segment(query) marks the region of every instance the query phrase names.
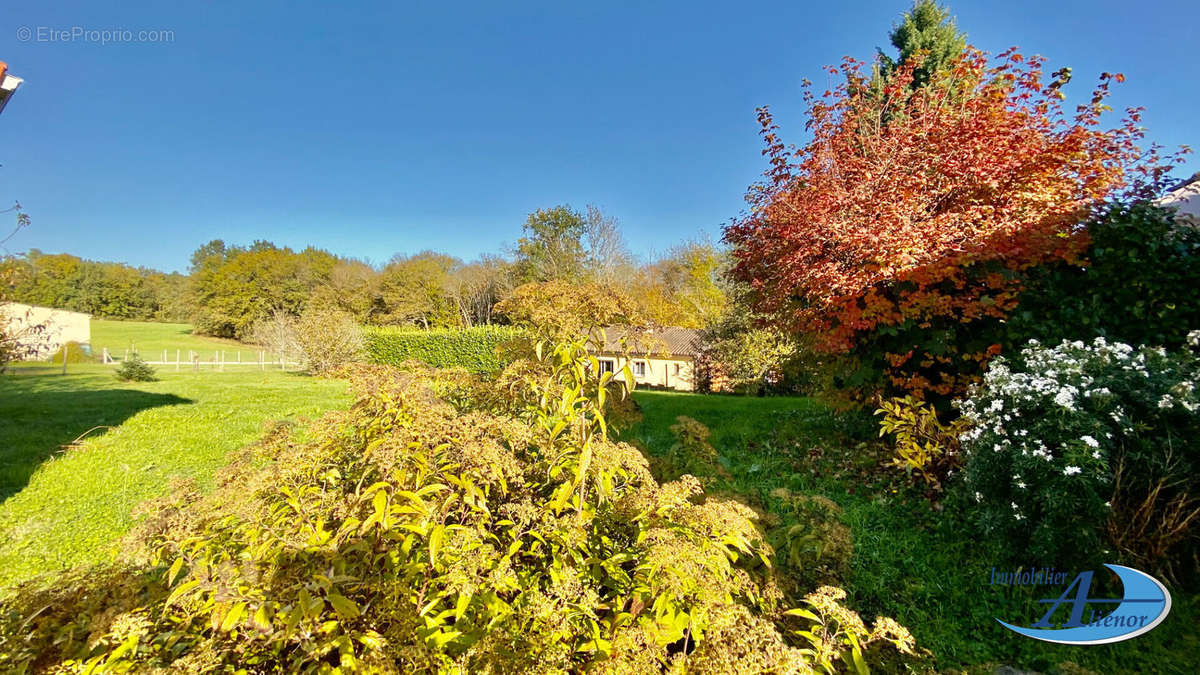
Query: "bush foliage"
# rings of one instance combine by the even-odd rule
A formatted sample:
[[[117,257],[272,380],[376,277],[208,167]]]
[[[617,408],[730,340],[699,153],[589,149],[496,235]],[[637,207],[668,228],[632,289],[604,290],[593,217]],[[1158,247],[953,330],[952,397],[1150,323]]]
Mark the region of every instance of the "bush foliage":
[[[1032,341],[1021,353],[1021,364],[1011,364],[1003,358],[992,363],[982,383],[960,406],[964,419],[974,427],[963,435],[966,491],[977,506],[973,515],[985,533],[1004,541],[1026,563],[1086,566],[1107,552],[1117,552],[1124,560],[1159,571],[1172,580],[1194,573],[1200,506],[1195,497],[1200,484],[1200,394],[1196,389],[1200,362],[1192,352],[1169,353],[1160,348],[1135,347],[1098,338],[1090,344],[1068,341],[1050,349]]]
[[[68,341],[61,346],[50,356],[50,363],[62,365],[65,351],[65,357],[68,364],[75,363],[90,363],[96,360],[90,353],[90,347],[86,348],[80,343],[76,341]]]
[[[768,501],[772,518],[779,520],[779,524],[767,530],[767,536],[776,553],[775,561],[784,582],[798,588],[809,588],[821,584],[840,584],[848,574],[853,553],[853,541],[850,528],[845,524],[841,508],[833,501],[821,495],[808,495],[795,493],[785,488],[777,488],[770,493]]]
[[[518,331],[510,327],[494,326],[482,326],[459,330],[425,330],[378,328],[367,328],[364,333],[365,349],[370,361],[375,363],[397,365],[410,361],[417,361],[432,367],[460,367],[475,373],[492,373],[500,371],[507,365],[507,360],[497,351],[500,346],[516,337]]]
[[[125,381],[150,382],[156,380],[156,371],[136,354],[133,354],[130,358],[122,362],[115,371],[115,376],[118,380]]]
[[[325,374],[349,364],[361,361],[365,354],[362,330],[351,313],[340,309],[324,309],[317,308],[307,310],[299,318],[282,311],[277,311],[253,325],[251,335],[254,341],[285,361],[298,361],[304,370],[316,374]]]
[[[1087,265],[1052,265],[1032,271],[1019,305],[1006,327],[1017,344],[1033,337],[1047,344],[1056,344],[1065,339],[1089,340],[1097,335],[1129,344],[1159,345],[1171,349],[1183,346],[1189,329],[1200,325],[1200,229],[1177,222],[1173,210],[1144,202],[1107,204],[1085,223],[1090,242],[1086,255]]]
[[[846,593],[828,587],[789,602],[775,581],[768,546],[748,506],[707,496],[692,475],[660,485],[639,450],[608,438],[610,404],[625,391],[587,355],[587,329],[570,338],[555,327],[537,326],[532,348],[495,378],[484,379],[460,369],[439,371],[362,365],[349,370],[359,396],[350,411],[331,414],[299,436],[283,425],[237,456],[207,496],[186,485],[146,509],[149,515],[127,539],[119,563],[20,587],[0,605],[0,668],[7,670],[173,671],[192,672],[243,669],[266,672],[691,672],[815,672],[851,667],[888,642],[909,653],[913,642],[907,631],[886,618],[869,627],[839,602]],[[597,310],[590,320],[609,319],[607,304],[575,304]],[[535,288],[521,297],[547,297]]]
[[[895,456],[892,461],[892,465],[917,474],[934,493],[940,493],[951,473],[960,467],[962,462],[959,437],[966,429],[968,422],[961,418],[945,424],[939,418],[934,406],[905,395],[882,402],[875,415],[882,415],[879,436],[892,435],[895,439]]]
[[[718,452],[709,440],[711,432],[706,425],[690,417],[681,415],[676,417],[676,424],[670,426],[669,430],[675,439],[675,443],[662,455],[653,458],[651,465],[656,475],[661,479],[673,479],[686,474],[701,476],[728,476],[728,471],[721,465]]]
[[[341,366],[362,360],[364,353],[364,339],[360,327],[351,313],[335,309],[309,309],[301,316],[296,325],[296,340],[305,369],[314,373],[327,373]]]

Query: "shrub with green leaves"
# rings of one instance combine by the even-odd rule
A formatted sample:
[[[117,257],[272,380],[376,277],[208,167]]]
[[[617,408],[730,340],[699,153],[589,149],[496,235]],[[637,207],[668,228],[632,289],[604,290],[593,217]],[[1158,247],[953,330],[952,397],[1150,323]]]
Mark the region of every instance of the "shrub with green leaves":
[[[385,328],[367,328],[364,333],[366,354],[371,362],[392,365],[400,365],[408,361],[417,361],[433,367],[461,367],[476,373],[493,373],[501,371],[509,362],[499,354],[498,348],[518,335],[519,331],[511,327],[497,326],[480,326],[461,330],[428,330]]]
[[[766,534],[776,553],[775,561],[778,568],[793,588],[804,589],[826,584],[839,584],[849,572],[849,565],[853,552],[853,541],[850,529],[843,521],[842,509],[833,501],[824,496],[799,494],[784,488],[777,488],[770,493],[768,501],[772,518],[777,520],[779,524],[769,529]]]
[[[118,380],[125,381],[150,382],[156,380],[156,371],[136,354],[133,354],[126,360],[121,363],[115,371],[115,375]]]
[[[90,363],[96,361],[90,354],[90,347],[85,350],[85,346],[78,342],[74,341],[68,341],[61,346],[50,356],[50,363],[62,365],[65,354],[67,364]]]
[[[1171,354],[1160,348],[1130,346],[1098,338],[1089,344],[1074,340],[1050,348],[1031,340],[1016,365],[1001,357],[991,364],[981,384],[958,407],[972,428],[963,435],[965,483],[968,501],[976,503],[973,516],[984,532],[1008,542],[1015,557],[1032,565],[1083,566],[1119,557],[1173,577],[1194,564],[1200,511],[1195,495],[1200,485],[1200,392],[1196,391],[1200,362],[1191,350]],[[1191,349],[1200,346],[1200,331],[1190,335]]]
[[[907,395],[882,401],[875,414],[881,416],[879,436],[892,435],[895,441],[895,454],[890,464],[920,477],[934,496],[940,494],[948,476],[962,465],[959,437],[965,430],[967,422],[961,418],[945,423],[938,419],[937,410],[929,404]]]
[[[709,441],[711,431],[702,423],[690,417],[681,415],[676,418],[676,423],[669,428],[676,441],[665,454],[652,460],[652,468],[661,479],[672,479],[685,474],[707,477],[709,481],[718,476],[728,476],[728,470],[721,465],[718,453]]]
[[[1064,339],[1090,339],[1097,336],[1130,344],[1160,345],[1172,349],[1183,346],[1188,330],[1200,325],[1200,228],[1178,221],[1173,210],[1146,202],[1107,204],[1084,223],[1090,240],[1086,266],[1059,264],[1031,269],[1018,307],[1005,326],[1008,333],[1023,342],[1032,337],[1053,345]]]

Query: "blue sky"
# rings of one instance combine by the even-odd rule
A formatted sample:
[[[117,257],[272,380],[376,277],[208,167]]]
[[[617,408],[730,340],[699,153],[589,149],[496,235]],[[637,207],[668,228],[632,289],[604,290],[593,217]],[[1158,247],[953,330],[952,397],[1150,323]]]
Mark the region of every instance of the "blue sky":
[[[0,118],[0,205],[20,200],[35,224],[8,243],[9,250],[37,249],[182,271],[195,247],[215,237],[239,244],[262,238],[298,248],[309,244],[374,262],[432,247],[468,259],[516,240],[526,213],[555,203],[596,204],[618,218],[634,251],[649,258],[687,237],[713,236],[742,209],[745,189],[763,170],[754,109],[770,103],[789,140],[803,140],[800,79],[825,80],[820,68],[848,54],[868,59],[909,1],[833,2],[471,2],[338,3],[270,2],[38,2],[6,2],[0,17],[0,59],[26,81]],[[1114,108],[1143,104],[1150,138],[1166,146],[1200,145],[1200,85],[1195,72],[1200,6],[1196,1],[958,1],[949,5],[973,44],[993,52],[1015,45],[1073,69],[1072,100],[1086,96],[1100,71],[1122,71],[1128,78],[1113,98]],[[174,31],[171,42],[121,44],[37,39],[72,28]],[[1180,175],[1200,169],[1194,154]]]

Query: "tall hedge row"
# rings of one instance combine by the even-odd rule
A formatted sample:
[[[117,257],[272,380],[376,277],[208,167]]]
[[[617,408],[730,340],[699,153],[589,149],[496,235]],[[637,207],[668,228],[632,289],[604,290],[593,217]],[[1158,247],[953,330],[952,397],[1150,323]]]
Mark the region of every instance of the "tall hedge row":
[[[500,326],[481,326],[460,330],[430,330],[383,328],[365,328],[365,344],[370,362],[397,365],[410,360],[416,360],[433,367],[462,367],[477,373],[500,371],[506,364],[497,353],[497,347],[517,335],[520,329]]]

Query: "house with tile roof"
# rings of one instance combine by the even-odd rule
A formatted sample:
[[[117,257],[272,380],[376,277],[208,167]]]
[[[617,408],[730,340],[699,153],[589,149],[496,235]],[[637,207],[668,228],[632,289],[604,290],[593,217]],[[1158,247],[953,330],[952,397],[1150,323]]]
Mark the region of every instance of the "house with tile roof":
[[[589,349],[599,362],[600,372],[619,373],[628,365],[638,386],[687,391],[696,391],[696,363],[701,351],[702,335],[698,330],[679,327],[669,327],[634,329],[618,326],[605,328],[602,343],[600,338],[594,339]]]

